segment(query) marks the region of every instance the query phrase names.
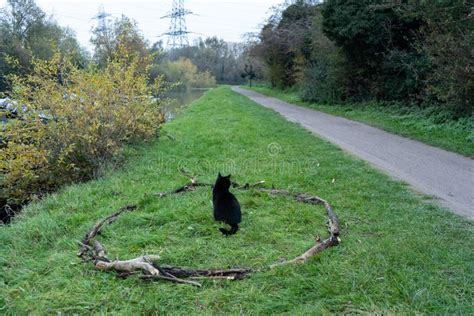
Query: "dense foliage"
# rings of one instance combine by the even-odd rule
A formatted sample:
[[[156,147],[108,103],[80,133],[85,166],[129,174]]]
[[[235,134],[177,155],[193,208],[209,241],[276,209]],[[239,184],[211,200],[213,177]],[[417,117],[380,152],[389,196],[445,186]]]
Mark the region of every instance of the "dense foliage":
[[[126,58],[128,52],[120,48],[102,72],[95,68],[79,69],[57,52],[50,61],[35,60],[33,72],[25,77],[16,76],[12,77],[13,87],[11,97],[21,108],[16,119],[11,120],[1,129],[0,169],[2,173],[0,180],[0,200],[14,205],[26,202],[34,195],[49,191],[64,183],[87,179],[97,173],[106,164],[119,157],[124,144],[134,143],[153,138],[156,134],[163,120],[159,105],[151,96],[161,88],[160,81],[150,86],[146,75],[139,71],[139,66],[142,61],[138,56],[130,55]],[[58,70],[61,74],[61,80],[58,80]]]
[[[140,66],[143,70],[147,67],[151,79],[171,73],[164,65],[183,65],[182,59],[189,60],[196,68],[196,74],[203,82],[194,86],[204,87],[211,86],[210,82],[215,81],[221,84],[238,84],[243,82],[242,74],[248,61],[241,44],[229,43],[215,37],[197,40],[193,45],[167,51],[162,46],[162,42],[157,42],[152,45],[143,37],[138,28],[136,22],[123,15],[106,24],[100,24],[92,30],[91,42],[93,46],[93,53],[90,58],[87,52],[80,47],[72,31],[59,26],[52,17],[48,17],[36,4],[34,0],[8,0],[5,8],[0,10],[0,93],[9,90],[8,74],[27,75],[33,70],[33,59],[49,60],[58,49],[62,55],[67,54],[75,64],[81,67],[86,67],[88,63],[93,63],[100,69],[105,68],[120,43],[137,54],[145,61]],[[187,78],[179,77],[180,86],[189,86]],[[149,68],[147,62],[150,57],[153,67]],[[16,66],[12,68],[12,60],[17,61]],[[171,82],[176,83],[176,78],[172,78]]]
[[[160,67],[165,76],[165,78],[168,82],[176,84],[178,89],[183,90],[190,90],[194,88],[211,88],[216,86],[216,82],[215,77],[212,76],[209,71],[200,72],[197,67],[189,59],[185,58],[181,58],[175,61],[167,61]]]
[[[189,59],[197,68],[199,72],[207,72],[215,78],[218,83],[223,84],[238,84],[242,82],[241,73],[244,68],[242,56],[242,47],[238,44],[225,42],[225,41],[216,37],[209,37],[209,38],[197,40],[195,44],[187,47],[177,48],[165,53],[162,57],[165,60],[176,61],[182,58]]]
[[[10,0],[6,10],[2,12],[2,29],[9,32],[2,32],[2,57],[0,64],[6,89],[4,93],[9,99],[0,109],[0,214],[9,206],[14,208],[26,203],[36,196],[40,196],[57,188],[62,184],[85,180],[100,174],[104,167],[119,161],[124,145],[146,141],[155,138],[164,119],[160,101],[163,90],[163,81],[161,75],[151,79],[149,74],[153,59],[146,42],[138,31],[135,23],[124,16],[117,20],[107,33],[107,43],[103,42],[102,33],[95,29],[92,41],[95,47],[94,60],[87,65],[78,59],[77,48],[69,49],[63,40],[51,41],[52,30],[57,30],[62,37],[66,33],[53,22],[46,20],[43,12],[30,0]],[[42,42],[42,50],[31,43]],[[73,35],[68,41],[78,46]],[[44,31],[44,36],[38,34],[39,30]]]
[[[148,67],[151,58],[148,43],[140,33],[136,22],[127,17],[122,15],[120,18],[116,18],[111,25],[104,27],[100,25],[92,30],[92,34],[91,43],[93,44],[94,50],[93,60],[98,67],[104,68],[117,52],[119,46],[126,47],[127,52],[132,52],[138,56],[141,61],[140,66],[143,71]]]
[[[47,17],[45,13],[37,6],[33,0],[8,0],[6,7],[0,10],[0,92],[7,90],[9,87],[7,76],[12,73],[25,75],[29,73],[33,70],[33,66],[32,62],[33,58],[46,60],[52,57],[55,51],[59,50],[63,54],[68,54],[77,65],[84,66],[87,62],[87,55],[84,50],[80,47],[72,31],[66,28],[60,27],[51,17]],[[16,67],[12,67],[11,62],[12,57],[18,62]]]
[[[265,63],[267,76],[272,85],[281,88],[297,87],[305,100],[321,102],[362,101],[372,100],[404,103],[411,106],[421,107],[434,106],[448,112],[450,117],[468,116],[472,114],[474,99],[474,28],[472,8],[465,1],[453,0],[430,2],[416,0],[406,1],[362,0],[329,0],[322,3],[299,0],[276,12],[262,29],[256,42],[251,49],[252,54]]]

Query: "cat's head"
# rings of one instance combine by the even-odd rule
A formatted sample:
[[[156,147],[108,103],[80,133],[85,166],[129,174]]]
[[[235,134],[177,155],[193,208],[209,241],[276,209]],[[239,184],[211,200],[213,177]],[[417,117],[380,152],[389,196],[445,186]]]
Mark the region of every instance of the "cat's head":
[[[230,181],[231,176],[230,174],[227,176],[222,176],[220,172],[219,172],[215,185],[216,186],[221,186],[226,188],[230,188],[231,184],[231,179]]]

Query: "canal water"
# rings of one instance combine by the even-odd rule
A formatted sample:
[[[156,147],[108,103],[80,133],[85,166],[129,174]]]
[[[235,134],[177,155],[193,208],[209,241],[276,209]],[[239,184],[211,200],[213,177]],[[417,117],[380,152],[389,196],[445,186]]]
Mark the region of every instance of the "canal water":
[[[207,90],[191,90],[193,91],[181,92],[177,92],[169,93],[166,97],[170,98],[171,100],[165,107],[164,111],[167,122],[176,117],[184,108],[190,104],[195,100],[201,97]],[[21,206],[17,205],[11,207],[6,205],[5,201],[0,200],[0,224],[4,223],[8,223],[15,214],[21,210]],[[6,124],[7,120],[8,120],[6,112],[3,108],[0,108],[0,129],[2,124]]]
[[[178,92],[169,92],[166,96],[170,101],[165,105],[164,109],[165,117],[166,121],[170,121],[176,117],[184,108],[190,104],[195,100],[201,97],[208,89],[200,89],[198,90],[194,90]],[[3,102],[6,102],[6,99],[0,99],[0,124],[6,124],[8,120],[7,110],[6,105],[4,107]]]
[[[172,100],[166,105],[164,110],[165,116],[166,121],[170,121],[174,119],[179,113],[195,100],[201,97],[207,90],[189,90],[191,91],[175,92],[171,92],[166,96]]]

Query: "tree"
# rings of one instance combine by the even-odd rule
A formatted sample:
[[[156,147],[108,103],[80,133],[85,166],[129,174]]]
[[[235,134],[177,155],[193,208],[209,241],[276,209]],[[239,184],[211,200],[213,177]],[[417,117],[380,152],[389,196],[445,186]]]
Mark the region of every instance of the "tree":
[[[10,119],[0,130],[0,210],[6,202],[11,205],[22,205],[30,200],[33,195],[41,195],[65,183],[84,180],[99,174],[105,165],[121,156],[124,145],[155,139],[164,118],[162,113],[161,102],[151,95],[160,95],[163,91],[162,81],[158,80],[151,82],[140,68],[142,61],[139,57],[128,51],[126,46],[120,45],[104,69],[95,67],[79,68],[70,58],[57,51],[49,61],[34,59],[32,72],[25,76],[13,75],[12,80],[13,88],[11,94],[12,99],[23,107],[18,112],[17,119]],[[56,78],[58,68],[63,72],[61,82]]]
[[[474,10],[466,1],[458,0],[451,0],[438,3],[436,5],[420,4],[420,9],[424,14],[426,22],[424,33],[426,40],[420,45],[420,49],[427,54],[432,69],[427,77],[427,97],[443,103],[452,111],[456,117],[473,115],[474,109]]]
[[[412,95],[419,93],[423,88],[423,80],[425,71],[423,67],[423,57],[412,43],[416,43],[420,31],[424,24],[421,12],[406,10],[406,6],[399,1],[388,2],[383,0],[329,0],[324,3],[322,14],[324,18],[323,27],[325,34],[341,48],[351,70],[350,86],[348,89],[355,100],[364,100],[374,98],[387,100],[405,99]],[[416,74],[411,70],[417,69]]]
[[[150,55],[148,48],[148,43],[138,29],[136,22],[123,15],[121,17],[116,19],[111,27],[102,28],[98,27],[93,30],[93,34],[91,41],[94,46],[94,60],[101,68],[105,67],[120,46],[126,47],[130,57],[137,56],[143,60],[141,68],[144,71],[149,64],[148,59]]]
[[[162,69],[168,82],[174,83],[187,90],[194,88],[210,88],[215,86],[216,82],[215,78],[207,71],[199,72],[197,66],[193,64],[191,60],[186,58],[181,58],[176,61],[169,61],[165,63]]]
[[[256,72],[255,72],[252,64],[250,63],[246,63],[248,64],[245,64],[244,70],[241,75],[243,79],[248,79],[249,83],[249,87],[252,87],[252,79],[253,81],[256,77]]]
[[[323,19],[321,11],[322,5],[314,6],[313,15],[311,18],[311,24],[308,30],[309,44],[309,57],[305,57],[306,61],[303,74],[303,78],[299,84],[301,98],[306,101],[331,103],[341,102],[347,99],[348,95],[346,78],[348,78],[346,60],[338,47],[324,34],[322,26]]]
[[[228,43],[223,40],[216,37],[212,37],[204,39],[199,39],[195,45],[171,50],[168,54],[167,58],[170,60],[175,61],[182,57],[190,59],[198,68],[201,72],[206,71],[210,72],[216,79],[220,83],[234,84],[241,83],[239,58],[240,58],[242,51],[242,46],[234,43]]]
[[[0,91],[4,91],[8,89],[8,81],[7,77],[11,74],[19,74],[26,75],[32,71],[32,59],[35,58],[46,60],[51,59],[57,49],[64,55],[65,54],[72,56],[73,62],[83,67],[87,62],[85,50],[81,48],[76,39],[74,33],[70,30],[59,26],[51,17],[47,17],[45,13],[37,6],[33,0],[8,0],[6,7],[0,11]]]
[[[272,86],[283,88],[290,87],[296,84],[302,80],[305,67],[311,54],[310,37],[309,29],[310,29],[316,6],[310,1],[299,0],[282,10],[277,9],[262,29],[259,35],[259,41],[253,48],[253,54],[260,57],[267,66],[267,73]]]
[[[411,0],[328,0],[322,3],[298,0],[276,9],[260,32],[258,40],[250,45],[250,55],[258,57],[266,66],[266,77],[272,85],[280,88],[297,87],[303,99],[318,102],[362,102],[373,100],[418,107],[437,106],[444,113],[438,117],[449,118],[472,115],[474,100],[474,37],[473,8],[464,0],[427,1]]]

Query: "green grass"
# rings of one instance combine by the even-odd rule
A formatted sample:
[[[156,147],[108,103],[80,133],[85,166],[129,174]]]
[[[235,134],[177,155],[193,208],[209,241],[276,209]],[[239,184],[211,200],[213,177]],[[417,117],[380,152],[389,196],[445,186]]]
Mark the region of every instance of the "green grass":
[[[413,194],[405,185],[389,178],[330,144],[315,137],[297,125],[286,121],[271,110],[258,106],[246,98],[234,93],[226,86],[207,93],[165,128],[177,141],[165,139],[130,150],[127,165],[122,171],[113,172],[98,180],[68,187],[30,206],[9,226],[0,228],[0,314],[95,313],[147,314],[165,312],[175,314],[311,314],[336,313],[473,314],[473,224],[429,203],[427,198]],[[205,188],[184,195],[159,199],[148,194],[169,190],[188,182],[177,170],[183,166],[200,175],[201,181],[212,182],[219,171],[232,173],[236,182],[265,180],[271,185],[321,196],[331,202],[341,221],[341,244],[309,260],[306,264],[280,267],[241,281],[204,281],[202,288],[165,283],[145,283],[133,277],[125,280],[117,279],[114,275],[94,270],[91,264],[78,264],[76,243],[94,222],[126,204],[139,203],[139,209],[105,228],[100,239],[109,250],[109,257],[126,259],[145,254],[161,254],[163,264],[209,268],[244,267],[261,268],[280,259],[296,256],[313,244],[315,234],[326,236],[324,209],[295,203],[282,197],[273,197],[254,191],[235,192],[242,205],[243,217],[241,229],[234,237],[226,238],[220,235],[218,223],[212,222],[211,191]]]
[[[384,107],[379,104],[372,103],[362,104],[321,104],[302,101],[297,92],[293,91],[286,91],[275,89],[263,85],[250,88],[251,90],[280,99],[284,101],[331,114],[362,122],[375,127],[438,147],[470,157],[474,157],[474,117],[461,119],[457,121],[447,120],[442,113],[434,114],[433,109],[415,110],[408,108],[401,108],[393,106],[388,106]],[[250,89],[247,86],[242,88]]]

